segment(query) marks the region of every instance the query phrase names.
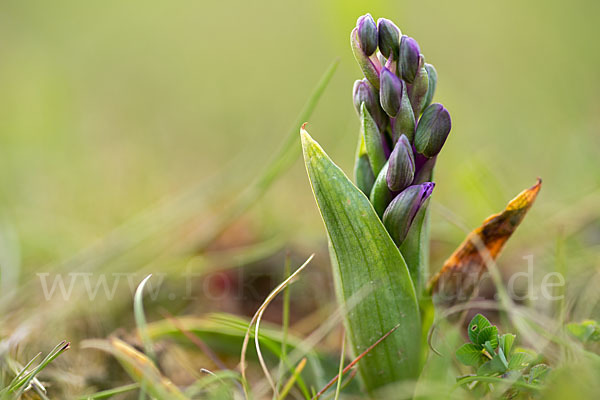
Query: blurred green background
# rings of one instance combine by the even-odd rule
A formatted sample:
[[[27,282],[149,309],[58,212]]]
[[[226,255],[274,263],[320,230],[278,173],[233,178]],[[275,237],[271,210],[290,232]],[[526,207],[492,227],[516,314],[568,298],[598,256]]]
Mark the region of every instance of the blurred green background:
[[[358,15],[367,12],[395,20],[404,33],[417,38],[428,61],[437,67],[440,78],[436,100],[445,104],[453,117],[453,130],[438,164],[435,199],[474,225],[540,176],[546,184],[534,213],[548,218],[596,189],[599,184],[600,56],[595,39],[600,36],[600,4],[593,0],[472,2],[337,1],[169,2],[147,1],[118,1],[86,2],[4,1],[0,9],[0,173],[1,213],[18,231],[25,265],[31,266],[70,254],[156,201],[180,192],[228,166],[228,173],[252,177],[276,149],[320,75],[336,57],[342,62],[308,128],[346,171],[351,171],[358,124],[351,102],[351,83],[361,75],[352,58],[347,39]],[[301,236],[322,231],[301,163],[297,165],[258,206]]]
[[[600,52],[598,47],[600,2],[592,0],[501,1],[279,1],[16,1],[4,0],[0,6],[0,216],[6,236],[14,237],[12,257],[20,259],[20,284],[24,284],[49,265],[58,265],[145,211],[194,189],[196,193],[223,189],[233,196],[250,185],[279,147],[318,79],[335,59],[341,60],[338,70],[309,122],[308,129],[346,172],[351,172],[359,123],[351,102],[352,83],[362,76],[349,49],[349,34],[358,16],[366,12],[394,20],[404,33],[416,38],[427,61],[435,65],[440,76],[435,101],[443,103],[452,115],[453,129],[437,164],[433,224],[435,270],[465,235],[453,222],[472,229],[491,213],[499,211],[510,198],[542,176],[545,184],[534,208],[507,248],[507,258],[525,269],[521,255],[553,252],[557,237],[585,233],[574,261],[588,268],[599,254],[598,212],[600,177]],[[326,259],[325,236],[302,163],[298,161],[246,217],[255,237],[278,237]],[[186,225],[191,231],[203,229],[207,211],[198,209],[199,222]],[[169,269],[169,261],[156,260],[156,268]],[[126,267],[135,270],[142,267],[130,261]],[[64,268],[79,269],[77,262]]]

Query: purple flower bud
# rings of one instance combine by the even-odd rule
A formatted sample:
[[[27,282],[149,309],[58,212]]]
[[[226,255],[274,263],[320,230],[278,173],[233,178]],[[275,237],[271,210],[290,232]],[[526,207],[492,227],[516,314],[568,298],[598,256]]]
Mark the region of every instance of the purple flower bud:
[[[405,135],[402,135],[398,140],[389,158],[389,164],[387,172],[387,182],[389,189],[396,192],[401,191],[410,185],[414,179],[415,169],[415,162],[411,143]]]
[[[451,120],[449,112],[440,103],[434,103],[426,108],[418,123],[415,135],[415,147],[418,152],[428,157],[432,157],[438,154],[443,146],[451,129]]]
[[[394,198],[385,211],[383,217],[383,222],[390,235],[396,244],[400,246],[406,237],[413,222],[418,212],[432,193],[435,184],[431,182],[426,182],[422,184],[410,186],[403,191]]]
[[[415,39],[407,36],[402,36],[400,47],[400,66],[402,73],[402,78],[409,83],[413,83],[419,68],[419,63],[420,49],[418,44]]]
[[[363,101],[369,109],[369,105],[373,104],[375,95],[375,90],[366,79],[355,81],[353,88],[353,103],[356,110],[359,115],[361,107]]]
[[[397,59],[400,46],[400,29],[391,21],[381,17],[378,21],[378,39],[380,52],[387,58]]]
[[[356,80],[353,89],[353,105],[360,116],[362,103],[365,103],[367,109],[378,123],[381,121],[382,117],[381,113],[382,113],[379,103],[378,94],[376,90],[367,79]]]
[[[378,90],[380,84],[379,80],[380,72],[382,67],[380,62],[375,56],[371,57],[368,56],[361,47],[358,37],[358,28],[354,28],[351,33],[351,45],[354,56],[364,75],[374,87]]]
[[[376,50],[378,45],[378,37],[377,26],[375,22],[370,14],[367,14],[360,17],[357,22],[358,35],[358,39],[361,47],[367,56],[371,56]]]
[[[381,105],[385,112],[391,117],[395,117],[399,112],[402,104],[403,84],[402,80],[389,70],[384,67],[381,74],[380,91],[380,99]]]

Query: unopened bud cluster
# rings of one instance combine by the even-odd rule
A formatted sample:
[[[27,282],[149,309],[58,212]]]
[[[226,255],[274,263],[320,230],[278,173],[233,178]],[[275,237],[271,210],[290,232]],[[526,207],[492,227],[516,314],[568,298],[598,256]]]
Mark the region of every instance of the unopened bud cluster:
[[[401,33],[399,28],[390,20],[381,18],[376,23],[369,13],[358,19],[356,28],[351,33],[352,50],[365,78],[354,83],[353,101],[361,122],[361,132],[355,167],[356,185],[367,195],[391,236],[399,247],[405,239],[414,219],[433,191],[434,183],[430,182],[437,154],[441,151],[451,128],[451,120],[448,111],[439,103],[432,103],[437,81],[437,74],[434,67],[427,63],[416,40]]]

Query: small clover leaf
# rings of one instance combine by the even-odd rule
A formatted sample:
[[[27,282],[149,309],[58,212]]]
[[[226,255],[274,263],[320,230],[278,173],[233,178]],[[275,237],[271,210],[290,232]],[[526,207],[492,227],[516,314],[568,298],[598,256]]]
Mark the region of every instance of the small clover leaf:
[[[465,365],[474,367],[478,367],[484,363],[488,359],[482,352],[481,348],[471,343],[466,343],[456,350],[456,356],[459,361]]]
[[[505,356],[509,356],[512,354],[513,346],[516,336],[512,334],[508,333],[501,336],[500,335],[499,341],[499,345],[503,352]]]
[[[463,345],[456,351],[456,357],[461,363],[476,369],[476,375],[465,376],[457,379],[457,385],[463,385],[472,382],[468,389],[474,394],[481,397],[494,390],[493,383],[499,383],[506,382],[509,386],[502,389],[508,398],[516,398],[522,390],[542,390],[540,384],[550,369],[544,364],[538,364],[544,359],[531,350],[515,347],[516,336],[512,334],[499,335],[497,326],[492,325],[482,314],[477,314],[468,325],[468,334],[470,342]]]
[[[477,314],[473,318],[469,324],[468,329],[468,336],[472,343],[476,344],[478,343],[477,338],[482,329],[492,326],[490,322],[481,314]]]
[[[499,349],[498,347],[498,355],[504,366],[508,369],[508,362],[503,350],[502,350],[501,346]]]
[[[498,330],[496,326],[489,326],[480,330],[475,343],[483,346],[486,342],[490,342],[491,347],[495,350],[498,346]]]
[[[506,373],[507,369],[500,357],[498,355],[494,355],[491,360],[486,362],[478,368],[477,373],[479,375],[485,376],[490,375],[496,375]]]
[[[532,355],[524,352],[519,352],[514,353],[510,358],[508,362],[508,369],[513,370],[520,370],[526,367],[529,362],[533,359]]]

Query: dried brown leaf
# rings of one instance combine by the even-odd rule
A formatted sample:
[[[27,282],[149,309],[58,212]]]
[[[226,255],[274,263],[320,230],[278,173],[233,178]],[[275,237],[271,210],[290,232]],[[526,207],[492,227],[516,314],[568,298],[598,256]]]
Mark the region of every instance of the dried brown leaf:
[[[444,264],[441,270],[430,280],[429,287],[434,297],[434,301],[439,305],[449,306],[470,300],[486,268],[487,263],[496,259],[507,241],[522,221],[534,202],[541,187],[541,182],[539,178],[537,183],[530,188],[523,191],[509,202],[505,210],[500,213],[492,215],[485,220],[482,225],[470,233],[463,242]]]

